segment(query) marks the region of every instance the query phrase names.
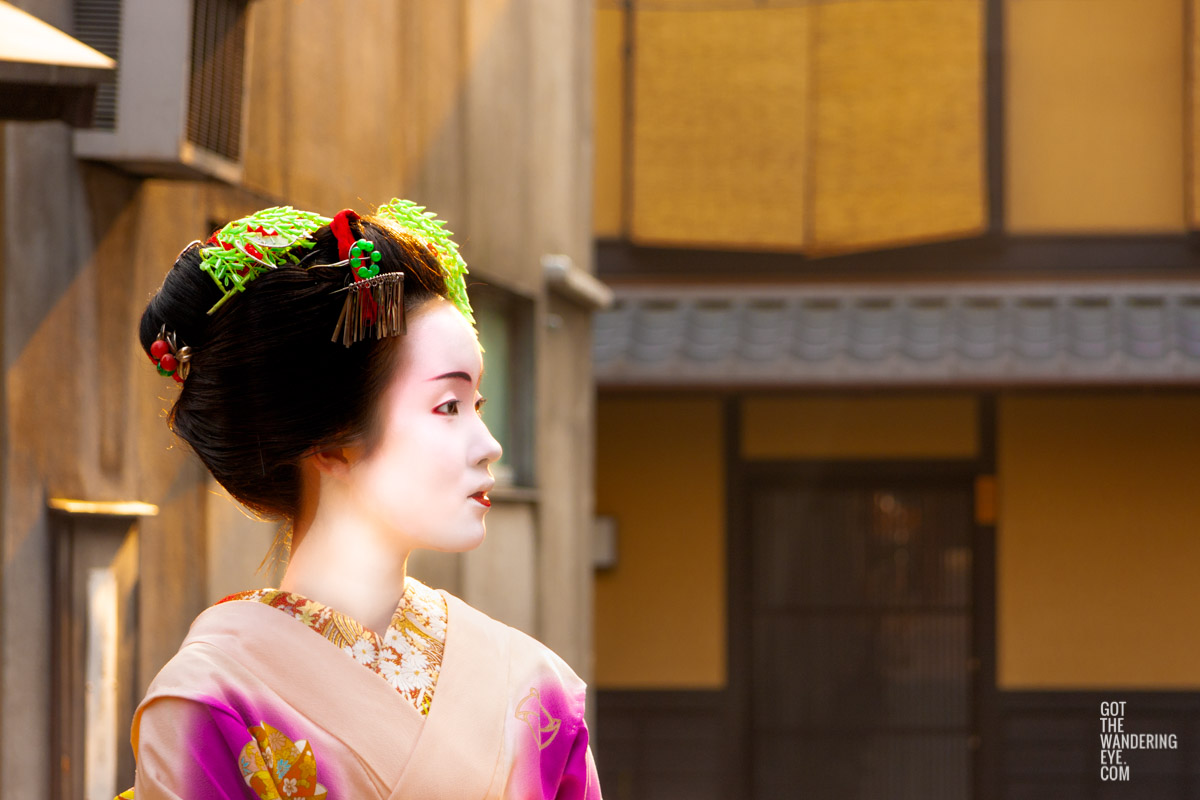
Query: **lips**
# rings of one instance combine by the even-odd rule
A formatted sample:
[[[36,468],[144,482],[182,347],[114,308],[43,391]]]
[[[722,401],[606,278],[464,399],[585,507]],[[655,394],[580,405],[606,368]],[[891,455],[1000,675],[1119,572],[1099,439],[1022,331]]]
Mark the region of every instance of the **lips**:
[[[491,502],[487,495],[486,491],[481,491],[471,495],[471,498],[486,507],[491,507]]]

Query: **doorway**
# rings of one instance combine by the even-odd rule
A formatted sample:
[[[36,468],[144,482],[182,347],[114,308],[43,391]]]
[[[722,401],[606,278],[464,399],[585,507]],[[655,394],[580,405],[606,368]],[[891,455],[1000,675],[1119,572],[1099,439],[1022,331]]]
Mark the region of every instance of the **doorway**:
[[[128,736],[139,695],[134,662],[138,650],[137,601],[139,566],[138,517],[98,513],[68,513],[56,510],[50,513],[53,583],[51,631],[54,691],[51,710],[51,798],[110,798],[133,783],[135,764]]]
[[[731,543],[731,672],[742,741],[742,776],[752,798],[823,797],[845,800],[964,800],[971,797],[973,750],[976,746],[973,687],[979,661],[974,650],[976,551],[971,467],[960,463],[850,464],[743,464],[735,488],[735,513],[741,517]]]

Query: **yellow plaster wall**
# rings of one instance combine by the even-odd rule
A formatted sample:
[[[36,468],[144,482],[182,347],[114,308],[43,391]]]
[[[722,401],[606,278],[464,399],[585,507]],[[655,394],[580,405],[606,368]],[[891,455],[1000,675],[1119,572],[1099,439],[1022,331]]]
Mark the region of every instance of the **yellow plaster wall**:
[[[741,452],[746,459],[876,459],[973,458],[977,452],[977,400],[968,394],[841,395],[805,396],[788,395],[748,397],[743,404]]]
[[[671,11],[639,11],[635,13],[631,168],[632,182],[630,237],[640,243],[692,246],[798,249],[804,244],[808,67],[807,50],[810,7]]]
[[[986,224],[984,172],[984,4],[978,0],[857,0],[813,5],[811,129],[811,210],[809,247],[813,252],[862,249],[900,243],[978,235]]]
[[[852,3],[757,3],[750,0],[694,0],[681,7],[665,4],[632,12],[628,168],[628,235],[638,243],[668,246],[787,250],[821,254],[976,235],[985,225],[983,78],[983,3],[979,0],[858,0]],[[611,235],[619,206],[609,172],[623,111],[616,107],[620,34],[613,27],[622,12],[607,8],[597,12],[597,173],[595,226],[598,234]]]
[[[1174,232],[1184,228],[1184,0],[1006,0],[1005,55],[1006,218],[1009,231],[1016,233],[1098,232]]]
[[[1196,0],[1187,0],[1188,5],[1187,9],[1190,22],[1187,41],[1188,79],[1190,86],[1188,118],[1189,127],[1186,147],[1188,154],[1188,177],[1187,218],[1189,226],[1194,229],[1200,228],[1200,148],[1197,143],[1200,132],[1200,81],[1196,80],[1200,73],[1200,2]]]
[[[593,233],[599,237],[615,237],[622,234],[624,173],[626,169],[624,149],[625,106],[625,36],[626,12],[622,9],[603,8],[595,11],[594,80],[594,124],[595,162],[593,184]]]
[[[721,402],[714,397],[600,396],[597,408],[596,513],[615,517],[619,532],[618,567],[597,574],[595,582],[595,684],[600,688],[718,688],[726,684],[725,484]]]
[[[997,533],[997,683],[1005,689],[1128,687],[1150,689],[1200,689],[1200,640],[1192,633],[1200,613],[1197,579],[1200,551],[1200,393],[1059,393],[1016,394],[1002,397],[998,406],[999,523]]]

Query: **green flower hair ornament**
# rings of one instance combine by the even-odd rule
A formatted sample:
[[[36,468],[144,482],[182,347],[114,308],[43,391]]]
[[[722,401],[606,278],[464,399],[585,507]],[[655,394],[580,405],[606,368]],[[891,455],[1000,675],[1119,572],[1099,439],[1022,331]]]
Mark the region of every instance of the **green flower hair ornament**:
[[[310,249],[316,245],[311,239],[313,233],[331,222],[331,218],[285,206],[265,209],[227,224],[202,246],[200,268],[211,276],[225,294],[207,313],[212,314],[237,292],[244,291],[246,285],[269,270],[300,263],[295,248]],[[430,250],[442,268],[450,300],[473,325],[474,319],[466,289],[467,266],[449,232],[435,214],[411,201],[396,198],[378,208],[374,214],[422,241]]]
[[[474,318],[467,294],[466,285],[467,266],[460,254],[457,245],[451,238],[452,232],[445,229],[444,222],[433,213],[411,201],[395,198],[376,209],[375,215],[393,222],[400,228],[415,235],[424,242],[441,265],[447,287],[449,298],[468,321],[474,324]]]
[[[224,292],[223,296],[207,313],[212,314],[236,293],[244,290],[247,284],[268,271],[290,264],[299,264],[299,259],[292,250],[298,246],[309,249],[316,245],[311,240],[312,233],[330,222],[330,218],[284,206],[265,209],[229,223],[211,237],[201,251],[200,269],[208,273]]]

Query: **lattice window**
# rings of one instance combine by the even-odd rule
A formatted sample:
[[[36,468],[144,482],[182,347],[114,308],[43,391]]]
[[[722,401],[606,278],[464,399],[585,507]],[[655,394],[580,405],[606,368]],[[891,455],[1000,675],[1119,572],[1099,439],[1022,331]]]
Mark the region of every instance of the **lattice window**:
[[[193,10],[192,43],[187,129],[188,142],[234,161],[240,160],[243,90],[243,78],[246,25],[246,0],[195,0]]]
[[[122,0],[76,0],[74,7],[74,34],[76,38],[118,62],[116,70],[120,71],[120,43]],[[116,130],[117,112],[118,82],[114,80],[97,86],[93,122],[93,128],[100,130]]]

